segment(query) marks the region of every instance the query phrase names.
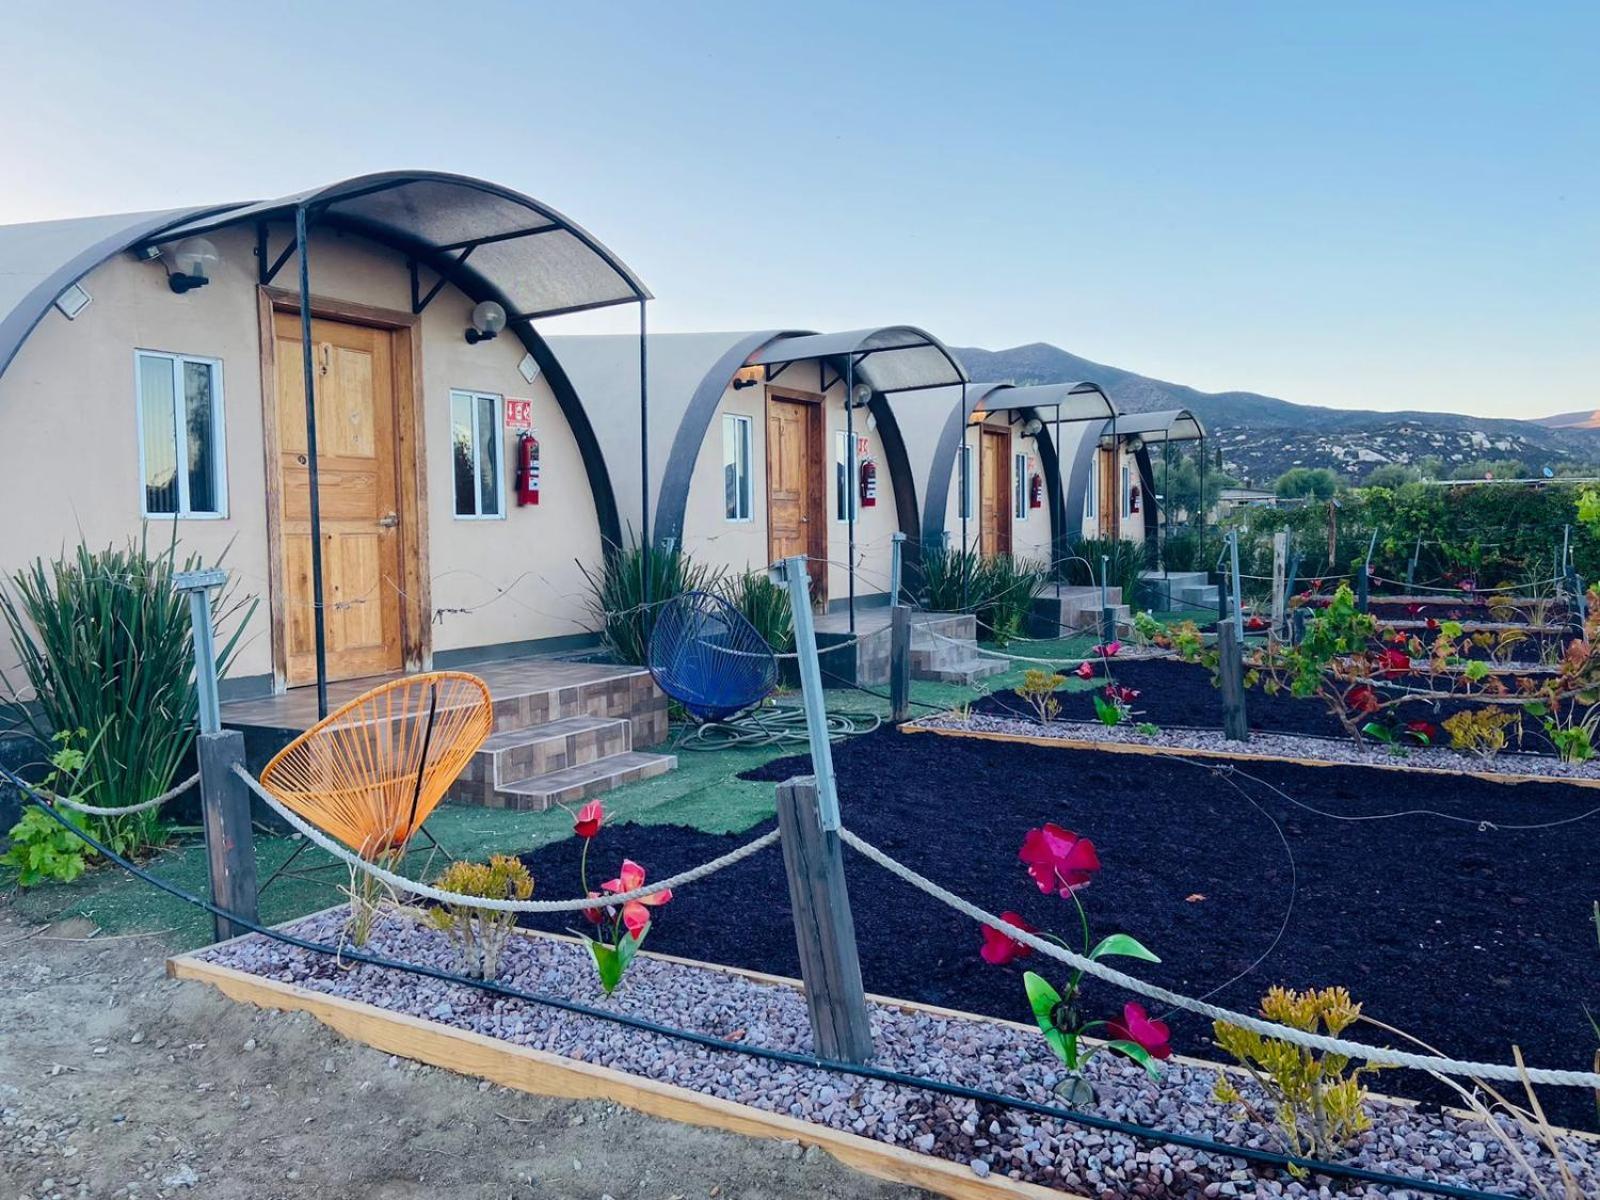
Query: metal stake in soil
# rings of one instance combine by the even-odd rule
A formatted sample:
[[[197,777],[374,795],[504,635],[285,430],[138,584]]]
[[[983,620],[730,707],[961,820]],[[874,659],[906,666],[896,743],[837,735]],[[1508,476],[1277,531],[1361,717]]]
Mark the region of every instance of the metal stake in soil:
[[[1224,621],[1218,628],[1219,672],[1223,710],[1224,737],[1232,741],[1248,741],[1248,732],[1243,679],[1242,647],[1232,621]]]
[[[898,723],[907,720],[910,714],[911,644],[910,609],[905,604],[895,603],[891,609],[891,659],[890,663],[891,721]]]

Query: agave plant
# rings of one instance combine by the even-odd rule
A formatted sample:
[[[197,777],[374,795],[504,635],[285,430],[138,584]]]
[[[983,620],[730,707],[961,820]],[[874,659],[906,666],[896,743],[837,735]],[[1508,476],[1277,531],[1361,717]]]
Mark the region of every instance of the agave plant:
[[[0,611],[28,687],[24,690],[0,672],[8,697],[0,702],[15,727],[28,729],[45,745],[57,731],[86,731],[86,762],[77,777],[77,793],[102,806],[133,805],[168,791],[194,739],[197,707],[189,601],[172,587],[174,572],[198,570],[202,564],[195,554],[178,563],[176,542],[152,552],[146,533],[125,548],[94,551],[81,542],[73,554],[50,562],[40,558],[10,578],[0,597]],[[133,853],[162,842],[166,831],[159,810],[100,820],[100,831],[118,852]],[[231,632],[217,651],[217,673],[225,674],[257,601],[236,601],[230,589],[212,599],[213,621]]]
[[[724,580],[723,595],[751,624],[776,653],[792,652],[794,641],[793,618],[786,589],[776,584],[763,571],[731,575]]]
[[[979,599],[975,602],[978,619],[995,642],[1002,647],[1023,630],[1035,598],[1045,586],[1049,573],[1048,565],[1042,561],[1019,559],[1009,555],[993,555],[981,561],[977,573]]]
[[[1141,574],[1149,565],[1151,548],[1144,543],[1120,538],[1085,538],[1076,543],[1065,563],[1066,582],[1073,585],[1096,586],[1100,585],[1103,560],[1106,577],[1105,582],[1109,587],[1122,589],[1122,601],[1131,607],[1137,603]]]
[[[938,612],[973,611],[984,599],[980,577],[982,558],[976,549],[962,550],[948,545],[925,548],[920,557],[921,601],[927,611]]]
[[[640,545],[635,537],[626,547],[609,546],[601,565],[594,571],[579,564],[591,591],[586,604],[607,650],[618,663],[643,666],[647,661],[649,644],[661,603],[689,591],[716,589],[722,574],[694,561],[683,550]]]

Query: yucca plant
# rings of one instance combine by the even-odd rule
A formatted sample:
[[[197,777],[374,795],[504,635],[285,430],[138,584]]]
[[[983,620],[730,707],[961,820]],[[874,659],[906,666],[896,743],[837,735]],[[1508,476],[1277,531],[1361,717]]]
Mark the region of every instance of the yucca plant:
[[[44,745],[59,731],[85,731],[86,761],[76,780],[77,794],[100,806],[133,805],[168,791],[195,737],[197,705],[189,601],[172,587],[175,571],[201,569],[200,557],[191,555],[178,564],[176,542],[152,552],[147,531],[124,549],[92,550],[82,542],[70,556],[51,561],[39,559],[11,577],[0,595],[0,609],[28,689],[0,673],[7,695],[0,704],[15,727],[28,729]],[[164,841],[166,827],[159,809],[96,822],[108,842],[121,853],[136,853]],[[235,602],[230,588],[212,598],[213,619],[219,627],[233,626],[217,655],[217,675],[227,672],[256,601]]]
[[[716,590],[722,574],[692,560],[684,550],[642,546],[634,538],[627,547],[610,546],[600,566],[593,571],[579,563],[590,590],[586,604],[607,651],[619,664],[646,665],[650,638],[662,603],[686,592]]]
[[[1042,561],[1019,559],[1009,555],[995,555],[982,560],[977,571],[978,590],[981,596],[977,610],[977,619],[987,629],[979,629],[1002,647],[1022,632],[1032,607],[1033,600],[1045,586],[1049,572],[1048,565]]]
[[[963,550],[954,547],[938,546],[925,549],[920,557],[921,601],[926,611],[939,612],[974,611],[985,599],[979,580],[982,558],[976,549]]]
[[[792,652],[794,642],[793,618],[786,589],[773,582],[764,571],[727,576],[722,589],[723,595],[751,624],[776,653]]]

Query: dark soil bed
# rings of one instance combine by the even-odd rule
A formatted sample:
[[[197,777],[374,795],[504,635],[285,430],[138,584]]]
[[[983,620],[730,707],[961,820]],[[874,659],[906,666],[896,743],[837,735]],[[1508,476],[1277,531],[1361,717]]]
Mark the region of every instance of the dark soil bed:
[[[1233,775],[1187,761],[961,739],[883,729],[835,749],[846,824],[900,860],[990,910],[1013,909],[1040,926],[1071,935],[1071,905],[1037,891],[1015,855],[1026,830],[1051,820],[1094,839],[1104,867],[1083,896],[1096,932],[1131,931],[1163,957],[1163,964],[1138,968],[1152,981],[1249,1010],[1268,986],[1346,985],[1371,1014],[1459,1057],[1508,1062],[1515,1041],[1533,1065],[1585,1069],[1597,1044],[1582,1007],[1600,1003],[1600,956],[1590,907],[1600,894],[1593,850],[1600,814],[1585,823],[1532,831],[1504,826],[1576,818],[1598,803],[1593,792],[1546,784],[1505,785],[1371,770],[1248,763]],[[873,991],[1027,1022],[1020,968],[986,965],[975,925],[847,851],[846,864],[866,986]],[[654,950],[789,975],[799,972],[780,854],[765,853],[684,889],[659,913],[648,944]],[[604,830],[593,852],[591,883],[610,877],[625,854],[660,878],[724,852],[753,834],[717,836],[682,828],[618,826]],[[525,855],[545,895],[569,894],[576,882],[580,844],[570,839]],[[1554,1119],[1587,1129],[1596,1126],[1594,1097],[1551,1087],[1541,1097]],[[1179,1051],[1214,1057],[1206,1021],[1174,1014],[1174,1044]],[[1379,1089],[1439,1101],[1448,1095],[1425,1077],[1390,1071]],[[1353,821],[1318,815],[1285,800],[1273,790],[1342,818],[1426,808],[1453,815]],[[778,759],[748,777],[776,781],[810,770],[807,758]],[[1095,1012],[1117,1012],[1125,996],[1091,983],[1087,1000]]]
[[[1191,728],[1220,729],[1222,725],[1221,699],[1208,668],[1175,660],[1127,661],[1112,660],[1112,679],[1141,693],[1133,704],[1138,719],[1171,729]],[[1246,711],[1250,729],[1266,732],[1345,738],[1345,730],[1319,700],[1297,698],[1282,692],[1272,696],[1259,687],[1246,690]],[[1457,711],[1484,707],[1483,699],[1467,697],[1446,699],[1418,698],[1397,706],[1394,712],[1405,720],[1424,720],[1437,725]],[[978,698],[972,704],[973,711],[1033,718],[1033,710],[1012,690]],[[1061,720],[1094,720],[1093,700],[1087,692],[1061,693]],[[1527,725],[1523,749],[1542,752],[1549,750],[1534,722],[1513,705],[1506,707]],[[1433,687],[1426,677],[1414,676],[1402,679],[1408,686]],[[1515,680],[1508,677],[1508,686],[1515,691]],[[1515,730],[1510,731],[1511,743],[1516,746]]]

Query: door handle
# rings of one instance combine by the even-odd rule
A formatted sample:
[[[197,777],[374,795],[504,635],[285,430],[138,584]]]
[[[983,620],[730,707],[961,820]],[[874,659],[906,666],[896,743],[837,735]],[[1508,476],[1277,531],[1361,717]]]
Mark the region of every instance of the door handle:
[[[400,521],[398,514],[391,511],[378,518],[377,525],[382,528],[389,529],[395,528],[399,525]]]

